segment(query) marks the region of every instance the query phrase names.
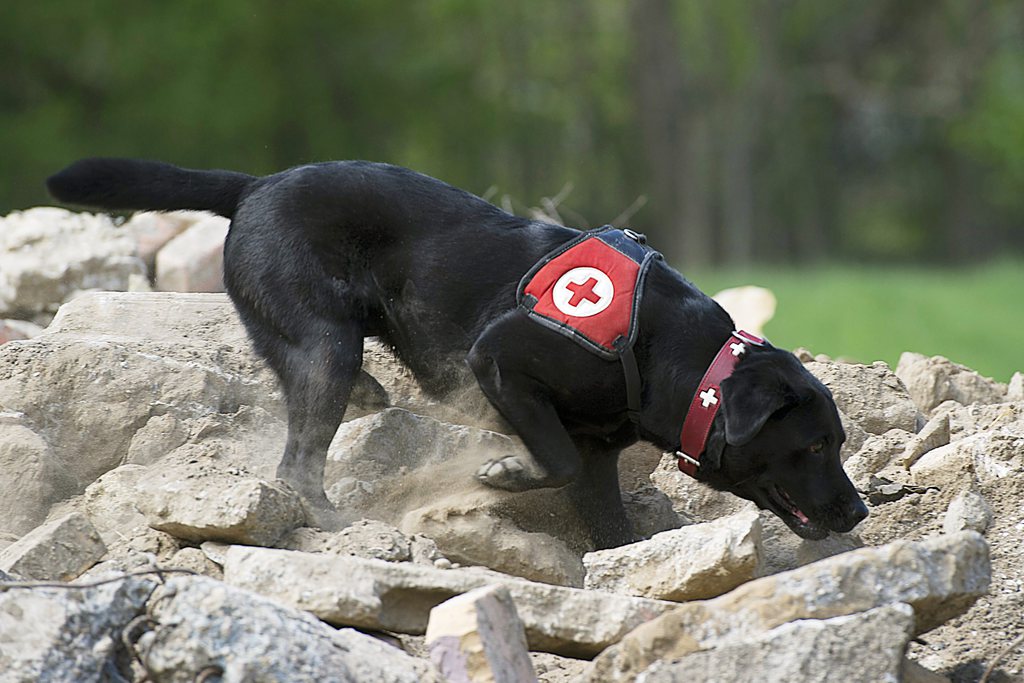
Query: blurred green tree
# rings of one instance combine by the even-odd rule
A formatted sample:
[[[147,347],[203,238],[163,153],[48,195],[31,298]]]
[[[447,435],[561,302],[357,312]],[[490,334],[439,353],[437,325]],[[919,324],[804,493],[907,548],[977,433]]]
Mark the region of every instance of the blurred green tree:
[[[5,6],[0,33],[0,212],[47,202],[41,180],[81,155],[118,155],[160,158],[187,166],[232,168],[262,174],[309,161],[361,157],[407,165],[521,210],[560,193],[559,216],[567,223],[582,227],[629,218],[677,263],[805,262],[831,258],[954,261],[1024,248],[1024,126],[1024,4],[1013,0],[966,3],[955,0],[664,0],[485,3],[471,0],[367,1],[288,3],[234,0],[131,3],[120,0],[47,0]]]

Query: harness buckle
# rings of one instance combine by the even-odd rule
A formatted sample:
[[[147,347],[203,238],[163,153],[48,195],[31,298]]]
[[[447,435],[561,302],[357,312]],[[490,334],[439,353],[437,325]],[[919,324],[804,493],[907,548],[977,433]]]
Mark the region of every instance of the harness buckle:
[[[626,228],[621,230],[625,236],[642,245],[646,245],[647,241],[646,236],[631,229]]]
[[[700,467],[700,462],[696,459],[695,459],[683,452],[677,450],[675,453],[676,457],[684,460],[691,465],[695,467]]]

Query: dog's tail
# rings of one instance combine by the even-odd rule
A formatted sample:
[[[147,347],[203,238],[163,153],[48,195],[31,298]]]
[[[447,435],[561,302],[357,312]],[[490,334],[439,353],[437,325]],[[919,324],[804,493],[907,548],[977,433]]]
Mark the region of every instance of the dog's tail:
[[[181,209],[208,210],[229,218],[233,216],[243,193],[256,178],[246,174],[220,170],[190,170],[162,162],[132,159],[104,158],[90,158],[77,161],[46,180],[47,187],[52,196],[64,203],[108,209],[168,211]]]

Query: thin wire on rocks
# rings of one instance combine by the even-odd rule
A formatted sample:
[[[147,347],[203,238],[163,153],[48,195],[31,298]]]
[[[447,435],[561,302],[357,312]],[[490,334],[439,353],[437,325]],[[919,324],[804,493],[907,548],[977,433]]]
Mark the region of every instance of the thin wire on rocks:
[[[986,669],[983,675],[979,680],[979,683],[987,683],[991,675],[1003,659],[1022,644],[1024,644],[1024,632],[995,657]]]
[[[165,574],[200,575],[193,570],[173,568],[165,569],[154,568],[156,569],[140,570],[125,573],[115,577],[88,583],[77,584],[61,582],[29,581],[10,581],[0,582],[0,592],[13,589],[19,589],[52,588],[72,590],[93,588],[139,576],[156,575],[163,584]]]

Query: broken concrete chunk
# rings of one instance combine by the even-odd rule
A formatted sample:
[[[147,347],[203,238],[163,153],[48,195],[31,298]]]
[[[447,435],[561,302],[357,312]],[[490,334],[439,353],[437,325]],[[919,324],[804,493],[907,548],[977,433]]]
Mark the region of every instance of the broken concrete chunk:
[[[920,432],[912,437],[907,444],[902,457],[901,464],[908,468],[926,453],[950,442],[950,420],[948,412],[933,416],[925,425]]]
[[[72,513],[37,528],[0,552],[0,569],[17,575],[25,579],[68,581],[78,576],[102,558],[107,550],[97,531],[86,516],[80,513]]]
[[[648,540],[621,547],[586,554],[583,560],[587,570],[585,587],[636,596],[676,601],[682,601],[715,597],[753,578],[759,562],[761,526],[757,511],[746,511],[712,522],[692,525],[658,534]]]
[[[922,412],[928,413],[944,401],[953,400],[964,405],[998,403],[1006,400],[1007,387],[964,366],[954,363],[942,356],[928,357],[918,353],[904,352],[901,357],[897,366],[896,373],[908,390],[915,403]]]
[[[641,675],[645,683],[689,683],[694,680],[709,683],[764,683],[774,681],[789,683],[818,683],[822,681],[887,682],[895,683],[901,680],[905,649],[913,631],[914,612],[907,604],[898,603],[855,614],[822,620],[806,619],[784,624],[750,639],[687,655],[677,660],[656,662]]]
[[[450,599],[431,609],[426,634],[426,644],[430,651],[431,659],[448,681],[462,680],[483,683],[528,683],[537,681],[530,658],[523,626],[507,588],[495,585],[476,589]]]
[[[674,603],[534,583],[482,569],[438,569],[404,563],[398,564],[346,556],[334,556],[238,546],[233,546],[225,553],[225,581],[312,613],[332,624],[417,634],[425,632],[430,609],[444,600],[485,585],[500,584],[507,586],[523,622],[531,650],[541,650],[572,657],[591,657],[619,639],[634,627],[671,609]]]
[[[375,638],[351,629],[336,630],[306,613],[283,606],[254,594],[205,577],[173,577],[153,595],[150,604],[153,621],[152,630],[139,638],[138,647],[154,683],[186,683],[203,678],[203,672],[218,672],[223,681],[319,681],[327,679],[341,683],[363,683],[371,681],[387,681],[397,683],[442,683],[442,679],[428,661],[414,658]]]
[[[64,465],[41,435],[29,427],[29,422],[23,414],[11,412],[8,419],[0,419],[0,480],[0,531],[20,535],[27,533],[44,521],[51,506],[58,501],[72,494],[76,483],[67,475]],[[0,410],[0,416],[6,414]]]
[[[287,533],[305,523],[305,516],[299,495],[282,484],[264,481],[237,471],[217,470],[197,464],[171,466],[152,472],[150,477],[140,483],[136,506],[145,516],[151,527],[193,542],[210,540],[258,545],[271,545]]]
[[[54,588],[8,589],[0,592],[0,677],[5,681],[85,681],[118,680],[109,676],[110,668],[114,667],[122,645],[118,636],[132,619],[142,612],[146,601],[156,585],[155,579],[139,577],[127,577],[123,580],[91,588],[58,589]]]
[[[419,534],[433,539],[444,556],[461,564],[486,566],[493,570],[535,581],[565,586],[582,587],[585,571],[580,556],[565,543],[549,534],[525,531],[499,513],[494,500],[502,495],[484,491],[476,494],[411,511],[402,518],[401,529],[409,534]],[[487,543],[480,543],[481,533],[487,533]]]
[[[992,522],[992,512],[991,508],[983,496],[973,491],[962,491],[951,501],[944,518],[943,525],[944,533],[950,534],[965,530],[972,530],[983,534]]]
[[[155,256],[156,288],[163,291],[186,292],[224,292],[223,277],[223,251],[230,221],[224,217],[210,215],[187,228],[168,242]]]
[[[988,588],[991,576],[987,543],[976,532],[962,532],[918,542],[898,541],[881,547],[858,549],[787,572],[752,581],[716,599],[683,604],[671,612],[641,626],[596,658],[586,680],[601,683],[632,680],[656,661],[681,658],[690,653],[754,638],[769,630],[798,619],[824,619],[861,612],[892,603],[905,602],[913,607],[915,616],[914,635],[925,632],[968,609]]]
[[[882,434],[891,429],[900,429],[910,432],[917,432],[920,414],[905,386],[883,361],[868,365],[828,362],[813,362],[805,364],[806,368],[822,381],[832,392],[837,406],[845,415],[857,423],[869,434]]]
[[[106,216],[72,212],[52,207],[38,207],[0,217],[0,314],[7,312],[22,315],[55,309],[76,292],[90,290],[127,290],[130,275],[145,275],[145,265],[135,254],[135,243]]]

